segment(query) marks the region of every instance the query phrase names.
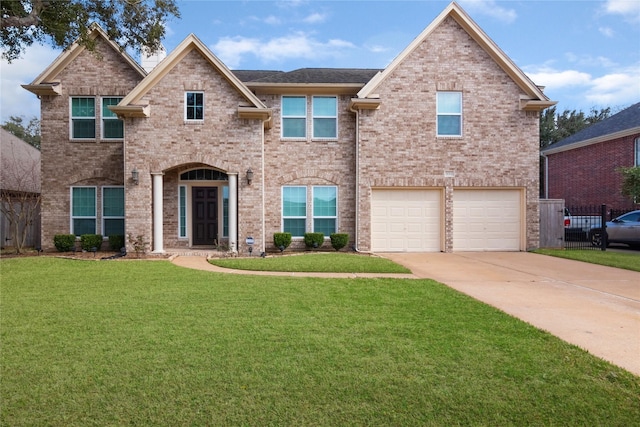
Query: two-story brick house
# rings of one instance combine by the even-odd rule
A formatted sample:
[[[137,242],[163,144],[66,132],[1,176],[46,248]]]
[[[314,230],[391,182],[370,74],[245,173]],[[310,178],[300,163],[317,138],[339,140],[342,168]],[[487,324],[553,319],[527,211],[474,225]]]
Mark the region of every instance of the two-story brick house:
[[[546,160],[545,171],[547,178],[547,193],[549,198],[564,199],[567,206],[577,207],[582,206],[597,206],[604,204],[615,211],[632,210],[636,208],[633,200],[622,194],[623,175],[617,170],[622,167],[640,166],[640,102],[639,102],[552,145],[541,151]]]
[[[421,251],[522,250],[538,246],[538,117],[541,110],[553,104],[455,2],[450,4],[386,69],[302,69],[289,72],[231,71],[194,35],[190,35],[148,74],[96,28],[97,55],[74,44],[26,88],[42,98],[43,246],[60,233],[132,234],[146,236],[154,250],[207,246],[223,241],[242,254],[247,252],[247,238],[252,238],[255,252],[273,248],[273,232],[288,231],[294,235],[294,246],[301,247],[302,234],[313,231],[349,233],[352,245],[361,251]]]

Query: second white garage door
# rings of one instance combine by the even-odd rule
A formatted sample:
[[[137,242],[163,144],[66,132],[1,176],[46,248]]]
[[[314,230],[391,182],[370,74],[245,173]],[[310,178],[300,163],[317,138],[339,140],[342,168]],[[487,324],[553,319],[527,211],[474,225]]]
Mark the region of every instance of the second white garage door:
[[[382,252],[410,252],[441,251],[441,192],[437,190],[396,190],[378,189],[372,191],[371,214],[371,242],[373,251]]]
[[[454,189],[453,194],[453,251],[516,251],[521,250],[522,218],[521,211],[521,190],[478,190]]]

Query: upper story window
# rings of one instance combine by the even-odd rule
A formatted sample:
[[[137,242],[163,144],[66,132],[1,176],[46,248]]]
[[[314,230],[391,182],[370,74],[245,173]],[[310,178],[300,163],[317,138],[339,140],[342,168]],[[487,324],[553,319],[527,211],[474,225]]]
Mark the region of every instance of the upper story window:
[[[313,138],[326,138],[333,139],[337,138],[337,97],[333,96],[314,96],[312,101],[313,121]]]
[[[640,138],[636,138],[635,143],[635,166],[640,166]]]
[[[96,139],[96,117],[95,98],[91,97],[71,97],[71,139]]]
[[[305,96],[282,96],[282,138],[306,138],[306,106],[307,100]]]
[[[124,135],[124,125],[123,120],[118,119],[117,115],[107,108],[109,107],[107,106],[116,105],[123,99],[120,97],[104,97],[102,100],[101,110],[102,120],[102,139],[123,139]]]
[[[437,136],[462,136],[462,92],[437,92]]]
[[[204,117],[204,92],[185,92],[185,119],[191,121],[202,121]]]

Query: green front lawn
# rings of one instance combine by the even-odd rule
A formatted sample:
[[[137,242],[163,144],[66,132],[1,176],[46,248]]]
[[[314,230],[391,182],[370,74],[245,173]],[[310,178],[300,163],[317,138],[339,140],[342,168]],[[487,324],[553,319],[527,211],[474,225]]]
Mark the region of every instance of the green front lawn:
[[[632,253],[624,253],[608,251],[592,250],[583,250],[547,249],[539,249],[533,252],[541,254],[553,256],[602,265],[636,271],[640,271],[640,255]]]
[[[362,273],[412,273],[408,269],[387,259],[374,256],[342,253],[304,253],[292,255],[278,256],[264,258],[257,257],[239,258],[210,259],[210,262],[215,265],[226,268],[242,270],[259,271],[302,272]]]
[[[431,280],[370,279],[325,279],[229,275],[184,269],[163,261],[84,261],[37,257],[0,260],[0,343],[0,426],[60,425],[69,426],[138,425],[437,425],[636,425],[640,416],[640,379],[550,335]]]

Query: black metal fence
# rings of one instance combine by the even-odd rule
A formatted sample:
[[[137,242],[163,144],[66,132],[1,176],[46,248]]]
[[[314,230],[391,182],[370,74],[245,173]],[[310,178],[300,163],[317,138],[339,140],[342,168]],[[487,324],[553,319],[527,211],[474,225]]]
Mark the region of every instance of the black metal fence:
[[[575,249],[606,250],[607,245],[606,240],[606,223],[609,219],[609,213],[605,204],[597,206],[569,206],[565,208],[565,216],[564,220],[565,230],[565,249]]]

